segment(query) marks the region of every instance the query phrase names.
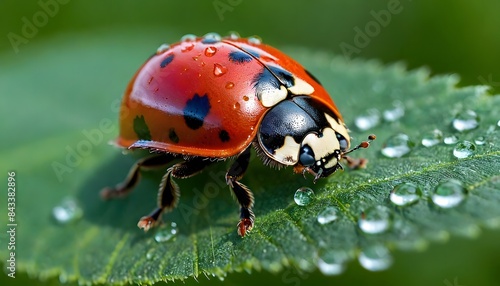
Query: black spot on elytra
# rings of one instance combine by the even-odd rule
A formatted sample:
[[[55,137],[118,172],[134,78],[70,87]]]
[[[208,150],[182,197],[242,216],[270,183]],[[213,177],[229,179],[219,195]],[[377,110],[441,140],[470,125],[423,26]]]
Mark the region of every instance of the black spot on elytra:
[[[238,64],[248,63],[249,62],[253,60],[253,57],[247,53],[242,51],[238,51],[240,50],[232,52],[229,55],[229,60]]]
[[[211,107],[209,100],[208,95],[206,94],[202,96],[195,94],[191,99],[187,101],[185,108],[184,106],[183,115],[186,123],[188,127],[194,130],[200,128],[203,124],[204,120],[206,116],[209,112]]]
[[[245,47],[244,50],[245,52],[250,54],[254,56],[256,58],[260,58],[260,53],[253,49],[249,47]]]
[[[174,55],[172,54],[170,55],[168,55],[165,59],[164,58],[160,64],[161,69],[162,68],[166,67],[169,63],[171,63],[174,57]]]
[[[172,142],[177,143],[179,142],[179,138],[174,128],[170,128],[169,131],[169,138]]]
[[[272,66],[266,66],[261,73],[257,74],[253,80],[254,87],[256,91],[256,95],[257,95],[259,99],[263,97],[261,95],[264,91],[268,91],[272,89],[280,89],[280,86],[283,85],[287,88],[293,87],[294,83],[294,79],[291,73],[278,67]]]
[[[144,116],[140,115],[142,116],[136,116],[134,119],[133,123],[133,127],[134,131],[139,139],[142,140],[151,140],[151,136],[150,131],[145,121],[145,120]]]
[[[316,82],[321,85],[320,81],[312,74],[307,70],[305,69],[303,70]]]
[[[230,139],[229,133],[225,130],[221,130],[219,133],[219,137],[222,142],[228,142]]]

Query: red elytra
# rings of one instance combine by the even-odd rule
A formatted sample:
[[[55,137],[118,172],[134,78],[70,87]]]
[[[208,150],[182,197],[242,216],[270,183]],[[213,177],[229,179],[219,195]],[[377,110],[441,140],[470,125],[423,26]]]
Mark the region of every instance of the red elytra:
[[[148,60],[138,71],[129,84],[124,97],[120,114],[120,135],[116,144],[126,148],[130,147],[147,148],[186,155],[224,158],[239,154],[254,140],[261,118],[268,108],[263,106],[255,94],[254,79],[268,65],[280,67],[310,84],[316,90],[311,96],[321,101],[333,111],[342,120],[337,108],[325,89],[297,62],[277,49],[264,44],[253,44],[246,39],[225,39],[215,42],[203,43],[203,37],[170,45],[170,49],[159,52]],[[184,112],[188,101],[196,95],[201,96],[207,95],[211,111],[203,119],[203,125],[199,128],[191,128],[185,123]],[[152,139],[138,144],[139,137],[137,133],[138,126],[134,127],[134,120],[143,117]],[[230,54],[236,52],[257,54],[258,58],[242,63],[230,60]],[[231,140],[222,141],[219,135],[224,129]]]

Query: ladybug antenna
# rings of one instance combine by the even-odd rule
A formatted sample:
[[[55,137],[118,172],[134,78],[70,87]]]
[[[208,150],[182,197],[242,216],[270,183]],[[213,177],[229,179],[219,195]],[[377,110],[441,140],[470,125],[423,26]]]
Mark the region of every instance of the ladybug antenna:
[[[342,155],[345,156],[345,155],[357,150],[361,148],[367,148],[369,147],[371,142],[376,139],[376,136],[373,134],[372,134],[368,136],[368,140],[367,141],[363,141],[360,143],[355,147],[343,153]]]

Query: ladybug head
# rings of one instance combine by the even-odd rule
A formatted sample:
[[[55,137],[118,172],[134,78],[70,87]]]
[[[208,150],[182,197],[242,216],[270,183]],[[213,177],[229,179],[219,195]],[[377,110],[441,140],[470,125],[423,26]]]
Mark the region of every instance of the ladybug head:
[[[350,142],[347,129],[340,118],[323,103],[308,96],[298,96],[280,102],[269,110],[265,115],[261,123],[258,135],[258,146],[267,162],[273,164],[294,166],[294,171],[304,173],[308,172],[313,175],[315,181],[320,178],[329,176],[337,170],[343,167],[338,163],[347,154],[357,149],[368,147],[368,142],[364,142],[349,151]]]

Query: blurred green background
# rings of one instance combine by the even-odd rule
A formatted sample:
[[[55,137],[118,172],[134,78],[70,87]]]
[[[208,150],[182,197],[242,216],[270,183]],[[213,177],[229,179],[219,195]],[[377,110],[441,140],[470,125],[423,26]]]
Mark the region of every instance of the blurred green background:
[[[2,0],[0,4],[0,56],[9,59],[7,64],[0,62],[0,69],[7,69],[17,61],[22,62],[23,53],[35,53],[36,44],[48,41],[54,36],[64,37],[76,42],[80,33],[94,33],[98,35],[104,31],[134,31],[131,35],[141,41],[139,30],[148,29],[158,31],[157,42],[143,43],[152,51],[166,39],[165,34],[182,36],[187,33],[202,35],[211,31],[223,34],[236,30],[243,36],[258,35],[267,43],[279,48],[292,45],[347,55],[346,48],[351,58],[377,59],[385,63],[403,61],[409,69],[427,66],[433,74],[456,73],[462,77],[461,86],[485,84],[493,87],[492,93],[500,92],[500,1],[494,0],[474,1],[460,0],[424,1],[392,0],[349,1],[345,0],[315,1],[214,0],[198,1],[100,1],[52,0],[30,1]],[[230,274],[225,281],[229,284],[244,281],[248,284],[263,281],[289,285],[305,285],[313,282],[343,285],[351,284],[418,285],[499,285],[498,262],[500,255],[500,232],[489,231],[472,243],[466,240],[456,239],[445,245],[434,245],[424,253],[395,253],[395,264],[390,270],[379,273],[370,273],[353,263],[345,274],[339,277],[325,277],[318,273],[302,275],[292,272],[285,272],[279,275],[255,274]],[[0,275],[0,285],[20,285],[35,283],[26,277],[14,281]],[[9,94],[0,94],[1,105],[8,104]],[[146,57],[142,50],[135,58]],[[46,18],[39,12],[48,9]],[[202,286],[206,282],[206,278],[200,278]],[[27,21],[35,25],[31,30]],[[221,284],[213,279],[210,284]],[[116,50],[120,48],[118,38]],[[19,134],[6,134],[13,137]]]

